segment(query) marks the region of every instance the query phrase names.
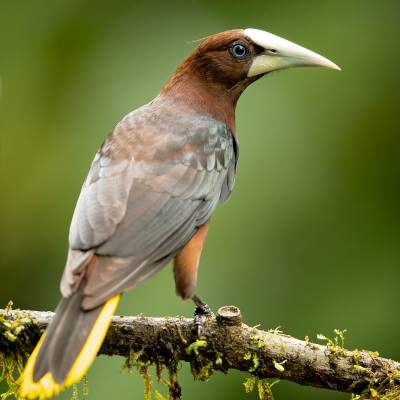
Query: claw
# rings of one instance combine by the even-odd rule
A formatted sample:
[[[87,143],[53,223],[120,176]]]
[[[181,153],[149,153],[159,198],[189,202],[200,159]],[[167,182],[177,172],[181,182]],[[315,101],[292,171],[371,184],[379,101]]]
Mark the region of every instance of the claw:
[[[203,325],[205,321],[208,316],[212,315],[212,312],[209,306],[205,303],[198,297],[195,294],[192,298],[192,299],[196,305],[194,312],[194,319],[193,326],[196,333],[196,336],[200,339],[202,335],[203,327]]]

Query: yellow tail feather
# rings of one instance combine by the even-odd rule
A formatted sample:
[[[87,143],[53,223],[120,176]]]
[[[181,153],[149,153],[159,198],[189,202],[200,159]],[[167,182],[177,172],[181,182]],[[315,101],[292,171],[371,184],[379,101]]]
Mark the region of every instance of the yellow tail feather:
[[[119,302],[120,295],[117,295],[107,301],[104,305],[82,349],[73,364],[64,382],[58,385],[49,371],[37,382],[33,382],[33,370],[40,347],[44,339],[46,333],[44,333],[27,362],[25,369],[21,377],[21,385],[19,393],[19,397],[30,399],[40,398],[41,399],[46,399],[56,395],[65,388],[80,381],[87,371],[93,362],[99,350],[107,332],[112,317]]]

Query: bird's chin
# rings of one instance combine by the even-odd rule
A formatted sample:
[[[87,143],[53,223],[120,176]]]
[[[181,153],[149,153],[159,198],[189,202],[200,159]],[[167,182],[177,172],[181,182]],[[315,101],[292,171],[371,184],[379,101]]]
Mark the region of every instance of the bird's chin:
[[[269,71],[261,73],[260,74],[249,77],[247,79],[249,83],[249,85],[254,82],[264,77],[264,76],[268,75],[273,71]]]

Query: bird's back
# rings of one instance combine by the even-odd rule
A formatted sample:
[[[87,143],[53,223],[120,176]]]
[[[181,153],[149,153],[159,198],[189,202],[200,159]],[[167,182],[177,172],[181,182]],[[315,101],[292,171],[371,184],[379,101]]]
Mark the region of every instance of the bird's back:
[[[157,98],[152,102],[128,114],[118,124],[97,153],[85,182],[74,213],[70,231],[70,247],[72,252],[92,251],[104,259],[104,267],[101,262],[91,273],[85,288],[84,305],[90,309],[114,294],[135,286],[167,264],[210,217],[222,195],[223,201],[232,190],[236,159],[234,139],[227,125],[209,116],[190,110],[187,106]],[[70,257],[71,263],[67,263],[62,288],[66,295],[72,286],[70,282],[80,267],[77,257]]]

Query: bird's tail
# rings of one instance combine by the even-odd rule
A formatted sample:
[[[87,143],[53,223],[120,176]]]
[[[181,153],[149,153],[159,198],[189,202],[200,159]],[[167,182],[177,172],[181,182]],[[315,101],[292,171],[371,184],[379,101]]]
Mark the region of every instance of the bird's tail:
[[[55,395],[65,388],[79,381],[85,374],[96,357],[108,329],[111,318],[114,313],[119,301],[120,295],[115,296],[102,305],[94,309],[86,311],[81,308],[82,294],[80,290],[67,298],[63,298],[57,307],[55,317],[41,338],[29,359],[22,374],[21,379],[20,397],[31,399],[37,398],[46,399]]]

